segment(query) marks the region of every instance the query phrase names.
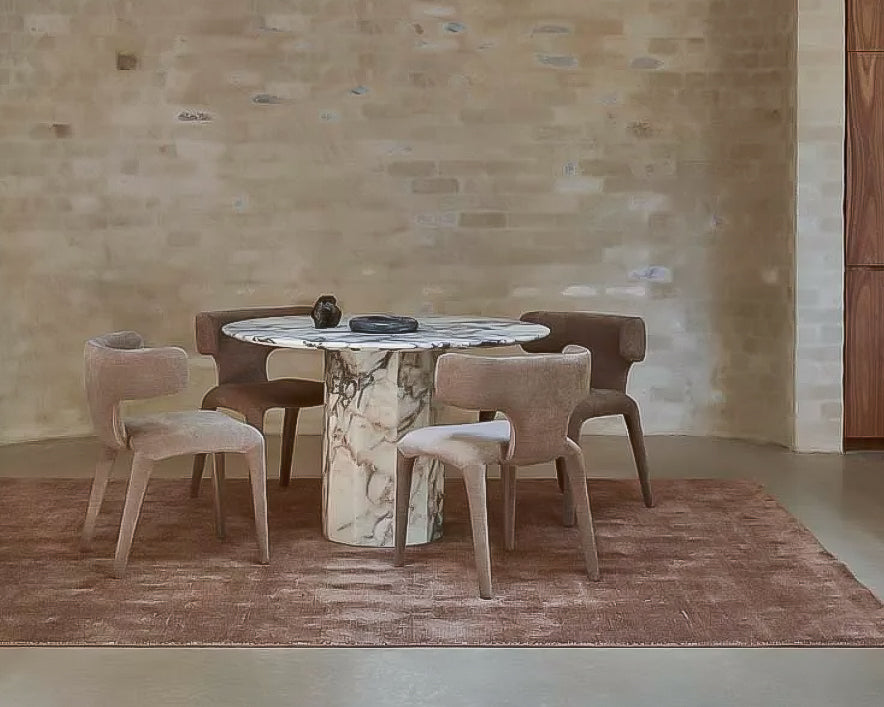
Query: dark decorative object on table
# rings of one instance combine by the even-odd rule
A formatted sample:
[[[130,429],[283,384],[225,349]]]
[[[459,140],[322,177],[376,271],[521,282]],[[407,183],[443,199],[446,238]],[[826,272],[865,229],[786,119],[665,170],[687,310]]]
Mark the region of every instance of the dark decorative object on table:
[[[336,303],[336,298],[332,295],[323,295],[318,298],[314,304],[311,314],[315,327],[320,329],[325,328],[331,328],[338,325],[342,316],[342,312]]]
[[[414,318],[402,316],[382,315],[367,315],[349,319],[349,326],[352,331],[363,333],[375,333],[390,334],[414,332],[418,329],[418,321]]]

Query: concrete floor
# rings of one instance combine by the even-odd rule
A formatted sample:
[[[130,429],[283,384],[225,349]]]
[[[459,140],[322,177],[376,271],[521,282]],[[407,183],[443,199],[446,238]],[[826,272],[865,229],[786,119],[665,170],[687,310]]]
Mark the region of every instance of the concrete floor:
[[[884,706],[884,649],[600,649],[509,649],[231,649],[13,648],[0,651],[0,706],[207,705],[385,705],[493,706],[498,705],[640,705]],[[747,478],[759,480],[876,594],[884,598],[884,454],[798,455],[776,447],[724,440],[677,437],[650,437],[647,445],[654,476]],[[0,476],[90,476],[95,444],[86,439],[0,447]],[[624,438],[586,437],[584,445],[591,476],[629,477],[634,474]],[[309,476],[318,469],[318,439],[300,439],[296,468]],[[189,476],[187,459],[164,463],[157,472],[165,476]],[[524,469],[526,476],[552,475],[551,467]],[[271,440],[270,470],[276,469],[278,440]],[[243,473],[242,468],[232,464],[231,474]]]

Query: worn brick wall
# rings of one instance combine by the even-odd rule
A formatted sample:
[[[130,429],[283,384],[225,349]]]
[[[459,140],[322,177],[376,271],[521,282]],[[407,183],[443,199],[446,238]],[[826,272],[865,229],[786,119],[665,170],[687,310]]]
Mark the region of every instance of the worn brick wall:
[[[796,241],[797,300],[796,313],[797,331],[795,365],[795,447],[803,451],[838,451],[842,446],[843,318],[843,255],[844,93],[844,3],[825,0],[799,0],[798,87],[797,127],[799,139],[798,162],[798,217]]]
[[[165,0],[0,0],[0,264],[3,374],[0,378],[0,441],[83,433],[87,428],[81,381],[82,342],[89,335],[125,327],[140,330],[151,340],[193,348],[192,315],[202,308],[309,301],[333,291],[350,310],[516,315],[537,307],[640,313],[648,322],[649,352],[630,384],[643,409],[647,432],[728,435],[789,442],[792,434],[795,0],[472,0],[439,4],[384,0],[215,0],[203,3]],[[192,390],[168,404],[195,403],[213,378],[211,365],[195,356]],[[318,374],[316,356],[293,353],[274,367]],[[597,422],[591,431],[620,430],[619,425]]]

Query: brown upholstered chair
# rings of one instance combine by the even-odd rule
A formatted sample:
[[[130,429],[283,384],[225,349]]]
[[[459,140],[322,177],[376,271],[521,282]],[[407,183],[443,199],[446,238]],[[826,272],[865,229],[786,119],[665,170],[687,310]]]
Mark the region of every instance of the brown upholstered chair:
[[[114,562],[114,571],[119,577],[125,569],[136,525],[154,462],[173,456],[214,452],[216,464],[216,485],[215,508],[216,532],[223,537],[223,516],[221,490],[223,479],[223,452],[243,453],[248,462],[261,564],[269,562],[266,480],[263,436],[255,429],[220,412],[198,411],[162,413],[124,420],[120,410],[122,401],[151,398],[178,392],[185,388],[188,380],[187,353],[179,347],[144,348],[142,336],[132,330],[109,334],[89,340],[85,347],[85,374],[88,403],[95,431],[103,446],[95,474],[82,535],[82,545],[85,550],[90,546],[112,466],[120,450],[131,449],[134,453]]]
[[[195,319],[197,351],[212,356],[216,365],[218,385],[208,391],[201,402],[204,410],[228,409],[241,413],[248,423],[263,433],[265,413],[272,408],[285,408],[281,441],[280,486],[288,486],[291,472],[298,414],[301,408],[322,405],[324,401],[324,388],[321,382],[288,378],[268,380],[266,366],[267,359],[274,347],[255,344],[234,339],[223,334],[221,328],[228,323],[254,318],[309,315],[311,306],[286,306],[230,310],[198,313]],[[197,497],[207,455],[199,454],[194,459],[190,496]]]
[[[654,503],[638,406],[626,392],[628,374],[632,364],[645,358],[646,336],[644,321],[638,317],[582,312],[531,311],[520,316],[522,321],[541,324],[550,328],[550,335],[538,341],[523,344],[522,348],[531,353],[551,353],[561,351],[568,345],[583,346],[592,353],[591,389],[588,396],[577,405],[569,422],[568,437],[579,444],[581,425],[589,419],[613,415],[624,415],[645,505],[652,508]],[[566,525],[573,524],[574,518],[570,495],[561,469],[557,468],[558,483],[564,493],[563,518]],[[480,413],[479,420],[494,419],[495,413],[491,410]]]
[[[503,412],[507,419],[467,424],[432,426],[410,431],[398,441],[395,513],[395,565],[403,565],[412,474],[416,456],[428,456],[457,467],[463,475],[469,504],[480,597],[487,599],[492,595],[486,500],[486,469],[489,464],[500,464],[504,491],[504,525],[505,547],[513,550],[515,542],[515,467],[557,460],[570,488],[575,507],[587,571],[591,579],[599,579],[598,562],[582,453],[579,446],[567,436],[569,420],[575,405],[587,395],[590,377],[590,352],[575,345],[558,354],[503,357],[487,357],[450,353],[439,356],[435,374],[435,395],[441,402],[461,408],[475,410],[492,407]]]

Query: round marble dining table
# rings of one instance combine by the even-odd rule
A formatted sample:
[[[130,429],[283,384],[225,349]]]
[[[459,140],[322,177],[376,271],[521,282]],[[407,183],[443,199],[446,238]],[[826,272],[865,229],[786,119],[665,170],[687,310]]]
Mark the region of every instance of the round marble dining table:
[[[352,333],[346,317],[334,328],[316,329],[308,316],[243,320],[225,325],[222,333],[240,340],[273,347],[323,350],[325,357],[325,405],[322,462],[322,521],[324,536],[333,541],[355,546],[392,547],[397,440],[407,431],[434,423],[433,388],[434,370],[437,357],[446,350],[511,345],[543,338],[550,332],[545,326],[508,319],[475,317],[435,316],[418,317],[418,331],[398,334]],[[439,462],[421,458],[415,466],[410,501],[407,544],[423,544],[442,536],[443,467]]]

